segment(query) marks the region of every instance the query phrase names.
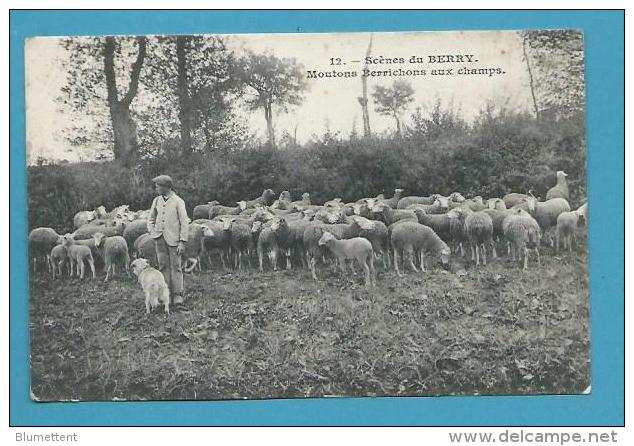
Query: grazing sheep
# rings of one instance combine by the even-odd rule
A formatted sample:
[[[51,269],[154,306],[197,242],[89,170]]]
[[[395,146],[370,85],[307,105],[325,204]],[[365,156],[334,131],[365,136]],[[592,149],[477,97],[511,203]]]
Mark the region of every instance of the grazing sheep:
[[[460,207],[452,210],[447,214],[450,219],[459,219],[464,227],[464,233],[471,246],[472,260],[475,260],[477,266],[480,264],[480,257],[482,257],[483,265],[486,265],[486,250],[485,243],[491,244],[493,258],[497,256],[493,237],[493,223],[491,218],[487,213],[480,211],[475,212],[467,207]]]
[[[420,204],[429,205],[433,204],[440,195],[438,194],[434,194],[427,197],[415,196],[407,196],[400,199],[397,204],[397,209],[405,209],[409,206],[413,204]]]
[[[53,247],[62,242],[63,237],[58,234],[53,228],[41,227],[32,230],[28,235],[30,257],[33,262],[33,272],[36,273],[37,261],[38,257],[43,260],[49,271],[50,271],[50,254]]]
[[[233,207],[225,206],[221,205],[212,205],[209,210],[208,215],[201,218],[208,218],[210,221],[217,217],[224,215],[236,215],[240,214],[242,210],[247,208],[240,205]],[[243,203],[245,207],[247,202],[238,202]],[[198,218],[194,218],[195,221]]]
[[[390,241],[393,251],[393,261],[395,269],[400,277],[403,275],[400,270],[398,264],[399,253],[408,260],[409,265],[412,270],[418,271],[413,260],[415,250],[419,253],[420,265],[421,270],[425,273],[424,253],[439,257],[444,267],[448,266],[451,251],[445,242],[429,227],[416,222],[404,222],[395,226],[392,231]]]
[[[128,277],[130,277],[129,267],[130,259],[128,251],[128,246],[124,238],[118,235],[112,236],[107,236],[101,232],[97,232],[93,236],[96,245],[105,264],[106,276],[103,282],[107,282],[112,275],[116,274],[116,262],[123,262]]]
[[[116,207],[111,211],[107,214],[107,217],[111,219],[120,220],[126,220],[129,212],[129,205],[121,205]]]
[[[390,199],[386,199],[377,197],[375,198],[375,202],[385,204],[394,209],[396,209],[402,195],[403,189],[398,188],[394,190],[394,194]]]
[[[535,197],[531,196],[528,201],[528,211],[535,219],[544,233],[544,234],[549,236],[551,246],[554,246],[554,241],[549,234],[549,230],[557,226],[557,219],[560,214],[571,210],[570,206],[566,200],[562,198],[554,198],[540,203]]]
[[[108,237],[122,235],[127,224],[117,221],[112,221],[105,225],[98,224],[97,221],[84,225],[77,229],[73,234],[73,240],[83,240],[92,238],[97,233],[101,233]]]
[[[546,195],[546,201],[554,198],[561,198],[567,200],[569,199],[569,191],[567,182],[566,178],[568,175],[563,171],[557,171],[556,175],[557,177],[557,184],[553,187],[549,189]]]
[[[135,240],[143,234],[148,232],[147,224],[148,220],[144,219],[138,219],[140,220],[135,220],[127,224],[124,229],[122,235],[126,241],[129,247],[133,244]]]
[[[192,215],[193,220],[204,219],[209,218],[211,208],[220,204],[218,201],[214,200],[209,202],[205,204],[198,205],[194,207]]]
[[[376,286],[374,263],[374,255],[372,245],[368,240],[362,237],[357,237],[349,239],[341,240],[336,239],[334,235],[326,231],[322,235],[318,242],[319,246],[326,246],[336,257],[343,273],[348,274],[345,265],[345,259],[354,259],[360,264],[364,271],[365,275],[365,286]]]
[[[524,262],[523,269],[527,269],[529,253],[530,250],[535,250],[538,265],[540,265],[539,247],[541,235],[541,230],[537,221],[527,212],[521,209],[513,209],[510,215],[504,221],[504,234],[511,246],[512,259],[515,260],[516,253],[519,261],[524,254]]]
[[[509,209],[517,205],[522,203],[527,202],[530,197],[529,195],[518,193],[510,193],[505,195],[502,199],[507,209]]]
[[[94,220],[105,217],[107,214],[106,210],[104,206],[100,206],[95,209],[91,211],[81,211],[76,213],[73,220],[75,229]]]
[[[447,214],[429,214],[423,209],[415,209],[414,212],[416,215],[419,223],[428,226],[434,230],[438,236],[446,242],[451,239],[450,220]]]
[[[56,273],[61,277],[63,273],[63,268],[66,264],[68,260],[67,246],[63,244],[58,244],[53,247],[50,253],[49,260],[50,258],[50,266],[52,271],[53,281],[56,277]]]
[[[277,257],[280,250],[280,245],[286,246],[290,237],[290,231],[288,223],[283,217],[273,220],[270,226],[263,228],[258,236],[257,249],[259,264],[259,270],[263,272],[263,257],[265,252],[267,252],[274,271],[277,271]],[[290,254],[287,254],[287,269],[290,269]]]
[[[361,228],[358,236],[368,239],[372,245],[375,257],[380,254],[383,260],[384,269],[389,269],[390,263],[388,229],[384,222],[371,220],[358,216],[352,217],[353,221],[358,223]],[[370,229],[363,229],[367,227]]]
[[[84,279],[85,269],[85,262],[88,262],[92,272],[93,279],[96,279],[96,274],[94,260],[90,247],[82,244],[77,244],[73,239],[71,233],[64,236],[63,244],[66,247],[69,264],[69,271],[71,278],[73,275],[73,270],[75,266],[76,274],[80,279]]]

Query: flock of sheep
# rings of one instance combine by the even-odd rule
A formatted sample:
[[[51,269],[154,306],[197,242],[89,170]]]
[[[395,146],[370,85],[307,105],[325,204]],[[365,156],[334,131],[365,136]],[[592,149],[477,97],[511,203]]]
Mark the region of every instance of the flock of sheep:
[[[544,202],[529,194],[512,193],[500,198],[483,199],[479,196],[467,199],[456,191],[450,195],[403,196],[403,189],[396,189],[393,197],[385,198],[383,194],[349,203],[336,198],[321,205],[312,204],[309,193],[304,193],[300,201],[292,201],[289,191],[283,191],[278,198],[270,188],[253,200],[236,202],[236,206],[225,206],[216,201],[195,206],[183,260],[185,273],[200,268],[202,258],[212,267],[216,258],[224,268],[242,269],[256,259],[260,271],[264,270],[266,257],[273,270],[277,270],[280,256],[284,257],[287,270],[298,264],[310,269],[312,277],[317,280],[316,263],[329,263],[335,257],[342,272],[347,273],[347,260],[352,259],[363,268],[366,286],[376,285],[374,259],[380,258],[385,269],[393,266],[400,277],[406,269],[426,271],[425,260],[427,256],[447,266],[452,255],[464,256],[465,246],[471,250],[471,259],[477,265],[486,265],[488,250],[494,259],[497,255],[497,243],[507,241],[507,254],[527,268],[529,252],[534,251],[539,264],[539,246],[543,234],[558,251],[561,244],[571,250],[578,224],[587,221],[587,203],[571,212],[566,174],[559,170],[556,185],[547,192]],[[145,258],[152,264],[157,265],[154,243],[147,231],[147,210],[132,211],[124,204],[107,213],[103,206],[91,211],[80,211],[74,218],[75,232],[61,236],[53,228],[36,228],[29,233],[29,245],[34,271],[42,260],[54,278],[64,272],[84,278],[86,263],[90,266],[92,277],[96,277],[95,260],[97,256],[103,260],[106,282],[121,265],[129,276],[130,257]]]

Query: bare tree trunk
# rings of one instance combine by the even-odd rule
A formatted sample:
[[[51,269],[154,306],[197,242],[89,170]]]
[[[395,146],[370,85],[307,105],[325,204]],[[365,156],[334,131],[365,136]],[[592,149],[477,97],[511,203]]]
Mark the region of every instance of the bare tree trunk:
[[[539,110],[535,92],[534,80],[530,63],[526,48],[527,41],[528,35],[524,34],[522,43],[523,47],[523,52],[524,60],[526,61],[527,69],[529,77],[529,84],[533,103],[534,111],[536,118],[539,118]]]
[[[176,36],[176,42],[177,64],[177,92],[179,103],[180,137],[181,152],[185,155],[191,153],[192,149],[191,131],[192,125],[192,102],[189,94],[187,70],[187,48],[188,36]]]
[[[138,157],[138,138],[136,125],[131,115],[130,106],[138,91],[138,85],[141,68],[146,54],[146,37],[136,37],[139,49],[136,61],[132,65],[128,91],[123,98],[119,99],[116,81],[116,77],[114,60],[116,48],[115,37],[110,36],[105,38],[105,43],[103,51],[104,57],[104,68],[107,91],[107,98],[113,131],[114,145],[113,151],[115,159],[120,160],[126,165],[132,165]]]
[[[275,141],[275,136],[273,122],[272,109],[272,105],[269,101],[265,101],[264,108],[265,118],[267,125],[267,131],[268,143],[271,148],[276,148]]]
[[[397,136],[400,137],[401,135],[401,125],[400,120],[397,113],[394,113],[393,115],[396,122],[397,130]]]
[[[364,136],[367,138],[371,136],[370,120],[369,115],[368,107],[367,84],[367,79],[366,75],[361,77],[362,85],[362,97],[359,97],[358,100],[361,106],[362,110],[363,124],[364,132]],[[366,53],[366,57],[370,57],[371,53],[373,34],[371,34],[369,44]],[[364,65],[364,69],[367,69],[368,65],[366,62]]]

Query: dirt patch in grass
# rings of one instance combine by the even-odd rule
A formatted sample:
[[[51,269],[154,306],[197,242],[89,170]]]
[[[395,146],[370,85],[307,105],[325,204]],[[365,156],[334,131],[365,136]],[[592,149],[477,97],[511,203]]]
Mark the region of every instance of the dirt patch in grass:
[[[367,290],[361,285],[362,277],[345,278],[326,266],[317,271],[322,280],[313,282],[307,270],[223,272],[215,269],[186,276],[187,302],[165,319],[160,310],[146,317],[141,289],[134,279],[119,277],[105,285],[101,280],[52,279],[43,273],[31,277],[31,385],[34,396],[40,400],[151,400],[277,398],[336,396],[405,396],[581,393],[589,384],[589,344],[587,258],[583,252],[555,256],[544,247],[541,268],[533,264],[525,272],[505,257],[478,268],[459,258],[449,272],[438,269],[425,273],[410,272],[403,278],[378,266],[378,288]]]

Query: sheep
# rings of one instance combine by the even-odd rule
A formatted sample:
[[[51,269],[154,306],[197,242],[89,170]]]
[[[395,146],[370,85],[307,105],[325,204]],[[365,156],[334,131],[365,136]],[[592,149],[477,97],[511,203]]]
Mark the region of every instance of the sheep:
[[[199,270],[201,269],[200,264],[200,257],[205,253],[204,239],[206,236],[213,237],[214,233],[212,229],[204,225],[192,223],[188,226],[188,238],[181,256],[183,263],[183,272],[190,273],[198,266]]]
[[[67,234],[64,238],[64,246],[66,247],[69,264],[69,273],[72,278],[73,274],[73,268],[75,265],[76,274],[80,279],[84,279],[85,269],[85,262],[88,262],[92,272],[93,279],[96,279],[96,273],[94,259],[90,247],[82,244],[77,244],[73,239],[71,234]]]
[[[546,195],[546,201],[554,198],[561,198],[567,200],[569,199],[569,191],[567,182],[566,178],[568,175],[563,171],[557,171],[556,175],[557,177],[557,184],[553,187],[549,189]]]
[[[53,247],[62,242],[63,237],[58,234],[54,229],[46,227],[32,229],[28,236],[30,257],[33,262],[33,271],[35,274],[37,267],[37,258],[43,259],[49,272],[50,270],[50,254]]]
[[[311,204],[310,194],[308,192],[304,192],[302,195],[302,199],[298,201],[293,201],[292,203],[296,208],[306,206],[310,206]]]
[[[466,201],[466,199],[463,195],[458,192],[452,192],[454,193],[450,194],[448,198],[450,202],[455,203],[461,203],[465,201]]]
[[[510,193],[505,195],[502,199],[507,209],[519,204],[527,201],[530,197],[529,195],[518,193]]]
[[[333,224],[344,223],[345,218],[346,216],[342,209],[332,209],[327,210],[321,210],[315,213],[314,218],[313,216],[314,221],[320,222],[328,224]]]
[[[158,260],[157,258],[155,241],[152,238],[149,233],[145,233],[137,238],[134,242],[132,250],[135,258],[143,258],[148,260],[152,266],[157,267],[158,265]]]
[[[394,209],[396,209],[399,201],[400,201],[402,195],[403,189],[398,188],[394,190],[394,195],[389,199],[379,198],[378,195],[375,199],[376,204],[377,203],[381,203],[385,204]]]
[[[211,267],[212,263],[211,254],[217,250],[223,269],[228,269],[225,260],[230,254],[231,244],[229,231],[224,229],[224,221],[223,217],[213,221],[205,219],[199,219],[192,222],[208,227],[213,232],[213,236],[204,235],[203,242],[208,263]]]
[[[332,234],[326,231],[322,235],[318,242],[319,246],[326,246],[336,257],[343,273],[346,274],[345,259],[356,259],[363,269],[365,274],[365,286],[376,286],[374,263],[374,255],[372,245],[368,240],[362,237],[356,237],[344,240],[339,240]]]
[[[486,201],[486,206],[488,209],[497,210],[506,210],[507,208],[503,200],[499,198],[491,198]]]
[[[353,203],[349,205],[352,209],[352,214],[355,215],[367,218],[369,218],[371,213],[370,208],[367,202],[364,202],[360,203]]]
[[[535,197],[531,196],[527,202],[528,211],[535,219],[546,236],[549,234],[549,229],[556,227],[557,223],[557,219],[560,214],[564,212],[569,212],[571,209],[566,199],[562,198],[553,198],[544,202],[539,202]],[[554,246],[554,242],[551,236],[549,235],[551,246]]]
[[[447,267],[449,262],[451,251],[445,242],[429,227],[416,222],[404,222],[394,227],[391,234],[390,241],[393,252],[394,266],[399,278],[403,276],[398,265],[399,252],[407,258],[410,268],[417,272],[418,270],[414,263],[413,258],[415,250],[419,252],[420,266],[422,272],[426,272],[424,261],[424,252],[434,256],[439,256],[443,267]]]
[[[493,225],[493,237],[499,240],[504,239],[503,223],[505,218],[512,213],[513,209],[505,209],[501,210],[497,209],[484,209],[483,211],[491,217]],[[499,202],[503,203],[502,201]]]
[[[393,209],[385,204],[380,203],[373,207],[372,211],[382,218],[386,225],[390,225],[395,222],[399,220],[406,219],[417,219],[415,212],[411,210],[401,209]]]
[[[323,207],[327,208],[332,207],[334,207],[338,208],[342,205],[341,200],[343,199],[339,198],[335,198],[332,200],[328,201],[323,204]]]
[[[588,219],[588,205],[586,201],[584,204],[577,209],[577,211],[579,214],[580,218],[580,222],[585,225],[587,225]]]
[[[148,220],[146,219],[139,219],[126,224],[125,228],[122,234],[128,245],[131,246],[137,238],[143,234],[148,232],[147,224]]]
[[[504,235],[511,245],[512,249],[512,259],[515,260],[516,253],[519,261],[524,254],[524,260],[523,269],[527,269],[529,253],[531,249],[535,250],[538,265],[540,265],[540,260],[539,247],[541,235],[541,230],[537,221],[527,212],[521,209],[513,209],[510,214],[504,221]]]
[[[493,223],[491,218],[487,213],[480,211],[475,212],[467,207],[461,207],[452,210],[447,214],[450,219],[459,219],[463,225],[465,234],[471,246],[472,260],[475,260],[477,266],[480,264],[480,257],[482,255],[483,265],[486,265],[486,250],[485,243],[491,244],[492,250],[493,259],[497,256],[495,246],[493,242]]]
[[[130,277],[129,267],[130,259],[128,251],[128,246],[124,238],[118,235],[112,236],[106,236],[104,233],[98,232],[93,235],[96,245],[105,264],[106,275],[104,282],[109,280],[111,272],[113,276],[116,272],[116,262],[123,262],[128,277]]]
[[[472,198],[464,200],[458,204],[458,207],[467,208],[473,211],[481,211],[487,208],[487,206],[484,202],[482,196],[477,196]]]
[[[212,205],[209,210],[208,215],[202,218],[208,218],[210,221],[219,216],[226,215],[237,215],[241,213],[246,207],[246,202],[238,202],[239,205],[235,207],[232,207],[220,205]],[[198,218],[194,218],[195,221]]]
[[[280,193],[280,194],[277,200],[274,201],[270,207],[271,209],[275,209],[288,210],[293,208],[291,196],[289,191],[285,190]]]
[[[192,219],[195,220],[201,219],[205,219],[209,218],[210,211],[212,207],[220,204],[218,201],[214,200],[204,204],[198,205],[194,207],[192,214]]]
[[[447,214],[429,214],[423,209],[415,209],[414,212],[419,223],[431,227],[442,240],[447,241],[451,239],[450,224],[450,220]]]
[[[313,222],[306,227],[302,236],[303,245],[306,252],[306,256],[313,279],[318,280],[315,270],[316,259],[319,257],[323,258],[325,253],[323,247],[317,244],[324,232],[328,231],[338,239],[348,239],[359,236],[362,229],[372,229],[363,223],[356,222],[351,224],[326,224]]]
[[[95,209],[91,211],[80,211],[76,213],[73,219],[74,227],[76,229],[96,219],[105,217],[107,214],[106,210],[104,206],[100,206]]]
[[[223,219],[222,230],[227,232],[229,237],[229,244],[235,254],[234,263],[234,268],[242,270],[243,264],[243,254],[245,254],[250,268],[251,266],[251,254],[255,246],[252,231],[252,226],[255,220],[251,219],[247,220],[241,220],[234,217],[227,217]]]
[[[116,207],[111,211],[107,214],[107,217],[111,219],[115,219],[122,220],[126,219],[126,217],[129,211],[129,205],[121,205]]]
[[[389,246],[388,229],[384,222],[371,220],[358,216],[352,217],[353,221],[358,223],[361,227],[359,234],[359,236],[368,239],[372,245],[375,257],[380,254],[383,260],[384,269],[389,269],[390,262],[389,251]],[[371,229],[363,229],[369,225]]]
[[[280,245],[285,246],[287,245],[290,234],[288,222],[283,218],[274,219],[271,225],[262,229],[258,237],[257,248],[260,272],[263,272],[263,256],[265,252],[267,252],[274,271],[277,271],[277,257],[280,250]],[[287,253],[287,269],[290,268],[290,263],[289,256]]]
[[[410,204],[422,204],[429,205],[433,204],[440,195],[438,194],[434,194],[427,197],[415,196],[407,196],[400,199],[397,204],[397,209],[403,209],[407,208]]]
[[[275,195],[272,189],[267,189],[263,191],[261,196],[255,199],[241,202],[243,207],[243,211],[245,209],[254,208],[260,206],[270,206],[275,199]]]
[[[81,227],[74,231],[73,236],[74,240],[83,240],[92,238],[97,233],[101,233],[105,236],[109,237],[113,236],[122,235],[126,225],[125,223],[117,221],[113,221],[107,225],[100,225],[95,221]]]
[[[570,252],[572,249],[572,242],[576,242],[576,229],[580,222],[587,219],[587,203],[573,211],[561,213],[557,218],[556,233],[556,252],[559,253],[560,239],[563,238],[563,248],[565,249],[567,245]]]
[[[50,258],[50,265],[52,272],[53,280],[55,280],[57,271],[59,276],[62,276],[62,271],[64,266],[68,260],[68,256],[67,247],[63,244],[58,244],[53,247],[50,253],[49,260]]]

